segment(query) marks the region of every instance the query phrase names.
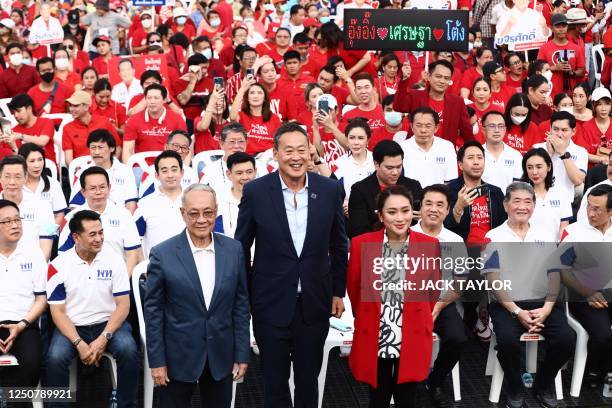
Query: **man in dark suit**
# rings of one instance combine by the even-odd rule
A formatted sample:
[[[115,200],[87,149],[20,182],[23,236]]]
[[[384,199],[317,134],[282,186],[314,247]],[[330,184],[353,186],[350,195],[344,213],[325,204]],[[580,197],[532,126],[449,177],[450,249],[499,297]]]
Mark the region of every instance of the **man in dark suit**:
[[[242,242],[250,275],[251,310],[253,317],[254,334],[260,351],[264,388],[264,407],[270,408],[291,406],[288,382],[290,365],[293,361],[295,385],[294,408],[315,408],[318,403],[318,377],[322,362],[324,344],[328,333],[330,315],[340,317],[344,311],[343,298],[345,293],[348,246],[342,206],[344,194],[342,186],[335,181],[306,171],[309,161],[309,141],[306,132],[296,123],[286,123],[277,130],[274,139],[274,158],[278,161],[279,170],[245,185],[240,207],[235,237]],[[255,240],[254,265],[250,267],[250,248]]]
[[[223,235],[212,233],[217,213],[217,207],[214,190],[207,185],[195,184],[184,190],[181,213],[187,227],[184,232],[153,247],[150,253],[144,308],[146,327],[148,357],[154,383],[159,388],[160,407],[189,407],[194,386],[199,383],[202,406],[230,408],[232,396],[232,381],[244,376],[250,355],[248,289],[243,251],[240,243]]]
[[[393,185],[404,185],[411,193],[414,200],[420,200],[422,189],[419,182],[401,175],[404,155],[403,149],[397,142],[389,140],[382,140],[374,147],[373,157],[375,172],[352,186],[349,202],[349,233],[351,237],[375,230],[378,223],[378,217],[376,213],[376,203],[377,197],[383,189]],[[420,208],[420,204],[415,201],[415,209]]]
[[[454,68],[452,64],[445,60],[438,60],[428,65],[427,86],[425,90],[414,90],[409,88],[409,80],[404,80],[399,83],[398,90],[394,99],[393,106],[396,111],[410,113],[419,107],[428,106],[436,111],[441,119],[437,135],[451,142],[457,147],[457,140],[460,136],[464,142],[474,139],[472,127],[464,100],[459,96],[450,94],[448,90],[451,84]]]

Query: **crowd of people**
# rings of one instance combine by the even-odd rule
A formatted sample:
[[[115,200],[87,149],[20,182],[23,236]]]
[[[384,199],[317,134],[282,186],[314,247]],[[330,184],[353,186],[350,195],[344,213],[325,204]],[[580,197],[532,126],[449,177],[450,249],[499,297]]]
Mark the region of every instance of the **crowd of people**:
[[[570,313],[590,335],[584,386],[612,388],[612,280],[605,243],[612,243],[612,3],[601,0],[477,0],[473,1],[361,0],[250,0],[176,1],[173,6],[137,7],[123,0],[3,2],[0,17],[0,126],[0,355],[14,355],[18,364],[0,368],[0,387],[67,387],[74,358],[86,366],[98,366],[105,351],[117,360],[117,407],[138,407],[140,340],[131,276],[139,263],[148,263],[143,296],[147,355],[160,407],[187,407],[197,382],[204,406],[230,407],[233,383],[246,375],[251,354],[251,324],[260,359],[266,408],[290,406],[289,373],[293,366],[295,407],[317,407],[321,391],[317,384],[330,317],[342,318],[348,299],[355,319],[349,362],[353,376],[370,387],[370,407],[416,407],[421,381],[437,407],[451,404],[443,386],[470,338],[497,342],[497,357],[506,377],[504,405],[511,408],[525,407],[520,335],[541,334],[548,350],[535,377],[534,392],[543,408],[558,407],[553,379],[573,354],[576,337],[566,318]],[[456,52],[349,50],[343,39],[344,9],[465,9],[471,22],[465,50]],[[420,267],[415,277],[448,281],[511,282],[515,290],[447,290],[426,296],[393,287],[415,273],[388,263],[380,277],[384,289],[372,291],[376,259],[443,257],[450,252],[454,257],[485,258],[485,264],[465,271]],[[531,16],[527,22],[549,39],[536,48],[520,52],[498,40],[517,28],[519,16]],[[440,350],[430,370],[433,332],[440,339]],[[596,272],[596,277],[580,278],[584,269]]]

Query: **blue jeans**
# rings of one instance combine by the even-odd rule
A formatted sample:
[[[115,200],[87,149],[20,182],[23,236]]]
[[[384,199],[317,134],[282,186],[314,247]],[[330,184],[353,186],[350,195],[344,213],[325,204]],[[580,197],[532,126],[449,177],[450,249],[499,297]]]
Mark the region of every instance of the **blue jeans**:
[[[115,359],[117,363],[117,399],[119,408],[136,408],[138,400],[139,354],[131,332],[130,324],[125,321],[120,328],[115,332],[106,349]],[[71,342],[56,329],[52,338],[47,357],[47,386],[52,387],[69,387],[69,369],[74,359],[78,357],[78,352]],[[101,335],[107,322],[88,326],[77,326],[76,330],[85,343],[90,343]],[[52,403],[47,406],[57,408],[69,407],[68,403]]]

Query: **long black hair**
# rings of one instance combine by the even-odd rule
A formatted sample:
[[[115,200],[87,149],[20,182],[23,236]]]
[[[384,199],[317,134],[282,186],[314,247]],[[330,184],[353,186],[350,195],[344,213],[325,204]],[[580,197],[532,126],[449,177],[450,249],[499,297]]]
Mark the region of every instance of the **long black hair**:
[[[27,161],[28,156],[32,153],[37,152],[41,154],[43,159],[43,169],[41,173],[41,178],[44,184],[43,192],[49,191],[50,187],[49,174],[50,176],[50,170],[46,168],[46,165],[45,158],[46,160],[44,148],[33,143],[25,143],[18,149],[18,154],[22,157]]]
[[[546,149],[539,147],[541,148],[533,148],[526,152],[523,158],[522,163],[522,169],[523,173],[521,179],[521,181],[528,183],[533,185],[533,182],[529,179],[527,169],[527,162],[531,157],[538,156],[542,158],[545,162],[549,169],[545,178],[544,184],[547,191],[553,186],[555,178],[553,172],[553,165],[552,160],[549,154]]]

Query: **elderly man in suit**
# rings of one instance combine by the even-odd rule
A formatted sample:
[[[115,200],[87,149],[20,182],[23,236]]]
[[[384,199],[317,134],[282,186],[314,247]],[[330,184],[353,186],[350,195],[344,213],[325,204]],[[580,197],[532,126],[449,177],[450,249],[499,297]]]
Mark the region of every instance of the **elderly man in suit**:
[[[160,407],[189,407],[194,386],[199,383],[202,406],[230,408],[232,396],[232,381],[244,376],[250,356],[249,339],[249,313],[247,283],[244,255],[240,243],[223,235],[213,233],[217,210],[215,191],[207,185],[195,184],[184,190],[181,212],[186,225],[186,230],[154,247],[150,253],[144,308],[146,327],[148,356],[154,382],[159,388]]]
[[[315,408],[318,402],[317,378],[321,368],[324,344],[328,333],[330,315],[340,317],[344,311],[343,300],[345,293],[348,246],[342,206],[344,195],[343,187],[335,181],[306,171],[310,159],[308,135],[297,123],[286,123],[277,130],[274,139],[274,157],[278,162],[280,170],[260,178],[245,185],[240,207],[235,237],[242,242],[250,274],[251,306],[255,338],[259,348],[262,365],[264,389],[264,407],[270,408],[291,406],[288,382],[291,361],[295,376],[295,408]],[[255,240],[254,263],[250,266],[250,248]]]

